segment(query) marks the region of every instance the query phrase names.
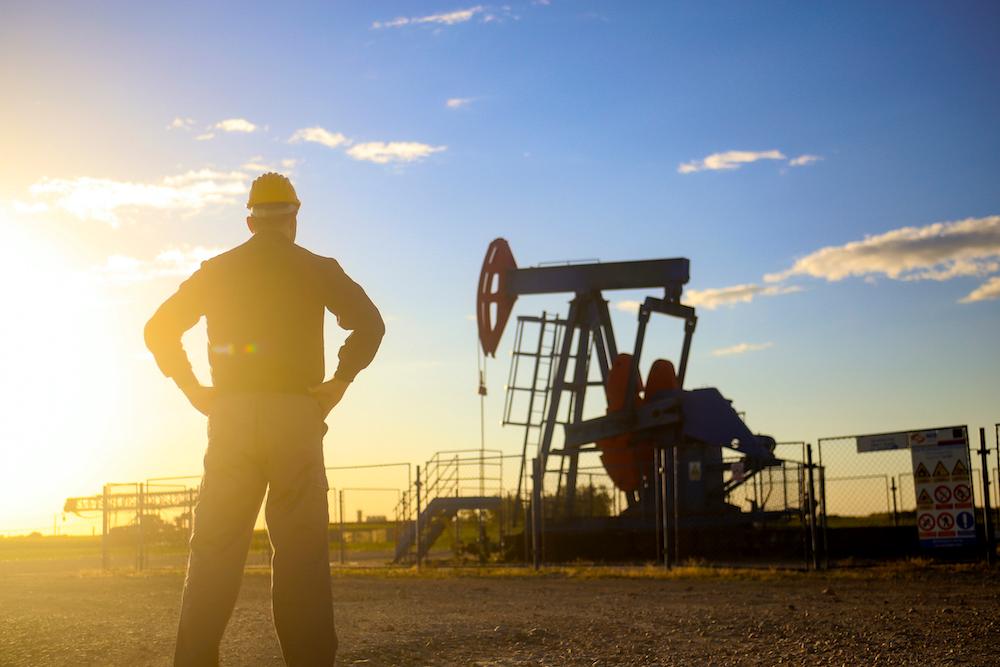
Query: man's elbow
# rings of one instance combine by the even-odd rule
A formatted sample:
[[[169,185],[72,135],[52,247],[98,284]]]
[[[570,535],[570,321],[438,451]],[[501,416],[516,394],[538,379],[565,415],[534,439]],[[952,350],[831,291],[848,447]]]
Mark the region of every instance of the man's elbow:
[[[155,314],[146,324],[143,331],[144,342],[149,351],[155,353],[159,342],[163,337],[162,333],[158,324]]]
[[[385,334],[386,329],[385,327],[385,323],[380,313],[376,312],[372,327],[372,338],[380,343]]]

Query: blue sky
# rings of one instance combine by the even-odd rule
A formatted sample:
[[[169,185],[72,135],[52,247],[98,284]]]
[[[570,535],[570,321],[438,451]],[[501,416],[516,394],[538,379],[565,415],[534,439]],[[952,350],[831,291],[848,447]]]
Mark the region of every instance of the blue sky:
[[[14,303],[14,327],[4,334],[7,405],[19,405],[4,439],[36,454],[5,453],[41,489],[41,466],[57,452],[65,467],[33,500],[39,506],[72,493],[94,493],[102,481],[199,470],[204,426],[142,351],[140,325],[201,257],[245,239],[243,197],[252,177],[266,166],[291,173],[302,200],[300,243],[335,258],[366,288],[390,320],[383,353],[332,420],[326,455],[332,463],[424,459],[438,449],[478,445],[473,288],[489,240],[506,236],[520,265],[577,257],[610,260],[687,256],[693,261],[688,301],[701,309],[689,377],[692,386],[717,386],[748,415],[752,427],[785,440],[952,423],[987,425],[999,421],[1000,331],[1000,10],[992,3],[630,3],[557,1],[496,5],[427,2],[327,3],[254,7],[119,3],[7,6],[0,24],[0,146],[0,221],[23,246],[8,246],[29,268],[61,279],[44,290],[12,271],[3,288]],[[48,408],[31,388],[65,381],[65,358],[40,352],[32,330],[47,323],[65,327],[88,355],[64,394],[87,409],[58,415],[43,432],[32,426]],[[489,445],[515,451],[520,434],[497,427],[511,331],[490,367]],[[68,282],[87,287],[86,309],[55,319],[45,305]],[[641,294],[613,295],[620,341],[630,340],[635,326],[627,303]],[[657,322],[653,348],[673,357],[679,331]],[[520,300],[517,314],[565,308],[563,298]],[[14,527],[48,514],[23,509],[0,516]],[[188,349],[203,371],[202,340],[194,333]],[[330,331],[330,359],[340,335]]]

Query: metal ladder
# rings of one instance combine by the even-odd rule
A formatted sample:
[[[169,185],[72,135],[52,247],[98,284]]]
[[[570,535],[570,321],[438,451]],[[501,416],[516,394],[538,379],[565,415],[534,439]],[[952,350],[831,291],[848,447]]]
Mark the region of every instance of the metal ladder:
[[[516,499],[517,507],[522,504],[526,480],[528,453],[532,448],[537,449],[541,440],[545,418],[548,412],[552,378],[566,323],[556,314],[551,316],[543,311],[541,316],[519,316],[506,391],[503,424],[524,427],[524,433]],[[525,394],[527,403],[523,418],[514,412]],[[522,360],[527,366],[527,383],[522,383]],[[537,328],[537,335],[532,335],[531,328]]]

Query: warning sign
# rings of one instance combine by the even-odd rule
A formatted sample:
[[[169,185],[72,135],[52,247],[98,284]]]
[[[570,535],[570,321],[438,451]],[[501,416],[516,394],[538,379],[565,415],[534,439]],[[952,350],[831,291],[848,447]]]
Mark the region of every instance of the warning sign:
[[[975,545],[976,534],[967,440],[963,439],[959,442],[937,443],[911,447],[911,451],[918,511],[917,524],[919,538],[922,546],[931,548]]]
[[[695,461],[690,461],[688,465],[688,476],[690,481],[694,482],[702,480],[702,465],[700,460]]]
[[[971,508],[972,494],[971,489],[968,485],[963,483],[964,484],[959,484],[954,487],[953,494],[955,502],[961,505],[967,503],[968,503]]]

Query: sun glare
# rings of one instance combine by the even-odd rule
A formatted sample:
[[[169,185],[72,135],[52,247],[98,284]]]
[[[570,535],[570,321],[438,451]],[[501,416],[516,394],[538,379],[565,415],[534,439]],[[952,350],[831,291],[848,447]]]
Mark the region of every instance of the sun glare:
[[[0,399],[5,415],[0,421],[0,464],[8,474],[0,490],[0,526],[21,528],[26,516],[37,516],[38,507],[58,508],[69,491],[80,487],[78,480],[93,475],[100,468],[102,442],[106,442],[120,398],[120,351],[115,349],[115,314],[97,279],[83,269],[74,269],[74,257],[36,231],[38,225],[24,224],[1,211],[4,242],[0,247],[0,298],[4,315],[0,335]]]

